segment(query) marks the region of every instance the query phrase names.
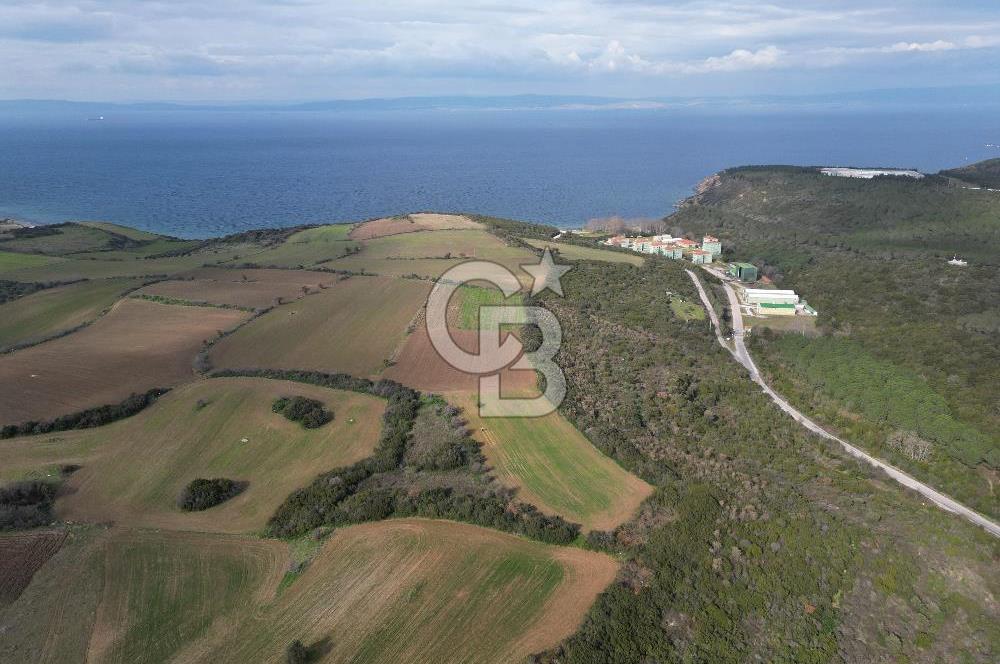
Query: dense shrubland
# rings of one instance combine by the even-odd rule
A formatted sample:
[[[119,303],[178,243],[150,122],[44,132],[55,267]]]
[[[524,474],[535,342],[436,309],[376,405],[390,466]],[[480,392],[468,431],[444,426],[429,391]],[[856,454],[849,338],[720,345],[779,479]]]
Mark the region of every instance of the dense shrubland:
[[[713,232],[722,238],[726,256],[752,261],[781,288],[794,288],[818,308],[820,339],[759,339],[752,349],[762,366],[798,406],[819,408],[821,420],[842,429],[877,451],[887,450],[887,438],[897,430],[916,434],[934,445],[934,452],[921,462],[896,453],[893,459],[924,479],[994,515],[1000,514],[1000,497],[990,484],[996,483],[1000,451],[1000,342],[1000,194],[962,189],[946,178],[934,176],[918,180],[894,177],[858,180],[825,176],[808,169],[758,167],[724,171],[717,185],[684,206],[670,221],[694,232]],[[955,254],[970,260],[967,267],[951,267],[945,262]]]
[[[596,446],[659,488],[634,519],[611,532],[590,533],[589,545],[624,557],[618,581],[601,596],[578,633],[554,651],[538,655],[541,662],[715,661],[868,662],[891,657],[933,662],[945,653],[983,662],[1000,643],[988,625],[999,617],[994,606],[978,601],[972,588],[943,590],[948,573],[972,569],[977,584],[990,584],[996,543],[969,524],[927,507],[877,479],[874,473],[807,432],[773,406],[717,343],[706,323],[684,322],[673,316],[662,294],[669,290],[693,301],[697,296],[682,263],[653,258],[643,267],[582,262],[564,278],[565,299],[546,294],[542,301],[560,317],[565,338],[558,359],[568,378],[569,394],[561,409]],[[962,543],[939,555],[940,539]]]
[[[25,529],[49,524],[53,520],[52,507],[58,487],[54,483],[31,480],[16,482],[0,487],[0,531]]]
[[[214,478],[210,479],[198,478],[191,481],[182,491],[177,500],[178,507],[185,511],[202,511],[220,504],[236,496],[246,488],[246,483],[236,481],[226,478]]]

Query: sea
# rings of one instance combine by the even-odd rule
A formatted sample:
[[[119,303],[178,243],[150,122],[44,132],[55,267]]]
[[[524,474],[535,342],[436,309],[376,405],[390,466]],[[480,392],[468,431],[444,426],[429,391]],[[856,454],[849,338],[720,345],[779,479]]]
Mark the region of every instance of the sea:
[[[743,164],[778,164],[917,168],[928,173],[1000,155],[1000,115],[973,110],[796,110],[529,110],[323,111],[115,110],[98,119],[76,112],[0,113],[0,216],[40,224],[77,220],[104,220],[184,238],[216,236],[254,228],[354,221],[414,211],[473,212],[575,228],[598,217],[659,218],[670,213],[701,179],[721,169]]]

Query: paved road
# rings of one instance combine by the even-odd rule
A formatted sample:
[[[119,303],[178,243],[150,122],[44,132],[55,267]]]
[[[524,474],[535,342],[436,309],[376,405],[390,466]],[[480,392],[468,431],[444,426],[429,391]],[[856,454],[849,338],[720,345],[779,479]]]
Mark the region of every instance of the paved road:
[[[807,429],[818,435],[838,443],[848,454],[884,471],[887,475],[901,484],[917,492],[944,510],[957,514],[983,528],[996,537],[1000,537],[1000,525],[988,518],[914,478],[900,469],[873,456],[825,430],[819,425],[796,409],[785,399],[766,384],[745,345],[742,315],[736,293],[728,281],[723,281],[732,312],[733,346],[729,346],[722,337],[720,323],[699,278],[690,270],[686,270],[695,285],[715,327],[717,339],[721,345],[734,355],[735,359],[748,370],[751,379],[761,387],[781,409]],[[717,276],[721,276],[717,271],[705,268]]]

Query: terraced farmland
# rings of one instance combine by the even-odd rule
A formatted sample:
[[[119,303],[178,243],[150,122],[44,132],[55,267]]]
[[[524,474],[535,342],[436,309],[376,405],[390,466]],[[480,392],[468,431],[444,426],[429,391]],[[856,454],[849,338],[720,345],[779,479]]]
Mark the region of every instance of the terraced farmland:
[[[114,279],[82,282],[43,290],[0,306],[0,351],[18,345],[39,341],[73,329],[96,318],[100,313],[108,308],[125,292],[141,285],[143,281],[135,279]]]
[[[183,279],[161,281],[142,289],[141,293],[190,301],[255,308],[262,308],[273,306],[279,298],[283,301],[290,301],[303,296],[303,288],[309,291],[316,291],[322,286],[332,286],[337,276],[328,273],[297,270],[279,270],[204,268],[185,274]]]
[[[345,255],[354,249],[358,244],[347,238],[351,228],[347,223],[315,227],[297,232],[288,237],[283,243],[266,249],[248,258],[251,262],[265,267],[272,266],[292,268],[301,267],[306,268],[325,263]]]
[[[331,288],[274,309],[217,343],[210,354],[213,364],[220,368],[271,368],[310,369],[370,376],[379,374],[404,338],[406,329],[429,292],[430,284],[423,281],[368,277],[352,277],[338,282]]]
[[[129,299],[119,302],[112,311],[92,325],[70,335],[0,357],[0,384],[17,385],[18,390],[0,390],[0,422],[5,423],[47,419],[95,406],[119,402],[133,392],[143,392],[154,387],[168,387],[192,379],[192,362],[203,342],[242,321],[248,314],[242,311],[213,308],[174,306]]]
[[[53,440],[57,444],[47,452],[49,463],[58,462],[60,440],[68,461],[84,466],[69,479],[67,495],[56,502],[57,515],[64,520],[98,522],[112,520],[120,524],[203,531],[244,532],[261,530],[275,509],[294,489],[307,484],[319,472],[352,463],[371,454],[378,437],[384,402],[374,397],[284,381],[245,378],[208,379],[175,390],[138,415],[93,431],[36,437],[21,445],[28,463],[32,450]],[[180,512],[175,502],[183,486],[197,477],[225,477],[249,483],[246,490],[222,505],[200,512]],[[333,421],[317,429],[306,429],[271,411],[272,401],[287,394],[320,400],[335,416]]]

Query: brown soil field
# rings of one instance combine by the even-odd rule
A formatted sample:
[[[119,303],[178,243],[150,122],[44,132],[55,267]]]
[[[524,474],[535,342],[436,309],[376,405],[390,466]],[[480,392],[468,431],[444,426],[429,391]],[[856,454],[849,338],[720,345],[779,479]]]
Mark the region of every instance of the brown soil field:
[[[66,536],[65,532],[59,531],[35,532],[0,536],[0,607],[13,603],[28,585],[36,572],[60,549]]]
[[[384,372],[384,376],[416,389],[435,392],[478,392],[479,384],[477,375],[465,373],[451,366],[441,358],[431,343],[425,324],[421,322],[409,336],[396,357],[396,363]],[[523,395],[537,394],[537,375],[535,371],[504,369],[501,373],[501,393],[506,396],[514,394]],[[451,334],[457,345],[469,352],[475,352],[478,347],[478,331],[451,329]]]
[[[483,229],[482,225],[469,219],[465,216],[457,215],[426,213],[418,213],[399,217],[384,218],[361,223],[353,228],[349,234],[350,239],[363,240],[392,235],[427,230]]]
[[[221,368],[271,368],[308,369],[365,376],[378,375],[403,338],[407,327],[429,293],[430,283],[418,280],[355,276],[338,282],[331,288],[274,309],[218,342],[212,349],[211,356],[214,366]]]
[[[250,314],[238,310],[168,305],[128,298],[116,304],[111,312],[92,325],[70,335],[0,357],[0,383],[6,387],[0,393],[0,423],[14,423],[32,420],[45,420],[94,406],[118,402],[135,392],[142,392],[154,387],[168,387],[193,379],[192,362],[204,341],[244,320]]]
[[[278,380],[245,378],[222,378],[199,381],[176,389],[159,399],[156,404],[135,416],[86,433],[89,440],[67,440],[66,451],[82,468],[71,476],[56,503],[56,514],[62,520],[198,531],[236,533],[258,531],[290,493],[307,484],[320,472],[357,462],[373,453],[380,430],[385,401],[367,395]],[[174,503],[184,486],[196,477],[224,477],[248,483],[246,489],[221,505],[199,512],[183,512]],[[319,400],[335,415],[332,421],[317,429],[307,429],[271,411],[275,398],[293,395]],[[40,446],[57,436],[49,435],[33,437]]]
[[[298,270],[234,269],[205,268],[189,274],[193,279],[162,281],[142,289],[139,293],[193,301],[253,308],[264,308],[274,305],[278,297],[286,302],[303,297],[303,286],[310,291],[333,285],[337,278],[334,274]]]

